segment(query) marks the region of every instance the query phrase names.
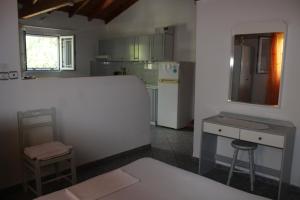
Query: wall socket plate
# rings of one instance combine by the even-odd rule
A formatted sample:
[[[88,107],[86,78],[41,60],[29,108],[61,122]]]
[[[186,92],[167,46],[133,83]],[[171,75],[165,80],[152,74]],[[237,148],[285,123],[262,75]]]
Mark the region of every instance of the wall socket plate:
[[[9,74],[9,79],[17,79],[18,77],[18,72],[16,71],[10,71]]]
[[[9,80],[9,73],[7,72],[0,72],[0,80]]]

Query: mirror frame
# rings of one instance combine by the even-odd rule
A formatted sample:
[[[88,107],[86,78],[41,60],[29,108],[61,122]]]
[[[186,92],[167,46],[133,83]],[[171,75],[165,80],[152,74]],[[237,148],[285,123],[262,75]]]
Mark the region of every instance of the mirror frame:
[[[283,75],[284,75],[283,71],[284,71],[286,55],[286,49],[287,39],[288,27],[286,22],[282,20],[280,21],[275,21],[253,22],[247,22],[239,24],[233,27],[231,33],[231,53],[229,61],[230,72],[229,85],[229,89],[228,93],[227,102],[243,104],[277,108],[280,108],[282,99],[282,94],[284,78]],[[235,101],[231,100],[232,81],[233,77],[234,57],[234,51],[235,35],[248,34],[270,33],[273,32],[283,32],[284,34],[283,51],[282,60],[281,81],[279,90],[278,103],[277,105],[273,105],[259,104],[249,102]]]

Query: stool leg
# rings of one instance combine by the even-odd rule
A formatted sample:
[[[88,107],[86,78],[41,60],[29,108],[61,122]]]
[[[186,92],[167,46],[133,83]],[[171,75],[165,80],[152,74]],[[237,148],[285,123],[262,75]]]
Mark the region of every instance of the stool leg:
[[[251,151],[248,151],[249,155],[249,169],[250,175],[251,189],[252,193],[254,190],[254,181],[255,177],[253,176],[255,176],[254,171],[254,155],[253,150],[249,150]]]
[[[227,185],[230,185],[231,177],[232,179],[233,170],[234,170],[237,159],[238,153],[239,150],[237,149],[235,149],[232,162],[231,165],[228,178],[227,183]]]

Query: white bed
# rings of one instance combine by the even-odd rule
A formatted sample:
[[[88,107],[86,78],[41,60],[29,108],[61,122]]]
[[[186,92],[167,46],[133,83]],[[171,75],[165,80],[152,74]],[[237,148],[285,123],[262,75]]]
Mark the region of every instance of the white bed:
[[[101,200],[180,200],[254,200],[267,200],[267,198],[258,196],[235,189],[209,179],[172,166],[150,158],[143,158],[127,165],[121,168],[121,170],[138,179],[140,181],[127,187],[111,193],[101,198]],[[35,200],[72,200],[66,193],[64,189],[38,198]]]

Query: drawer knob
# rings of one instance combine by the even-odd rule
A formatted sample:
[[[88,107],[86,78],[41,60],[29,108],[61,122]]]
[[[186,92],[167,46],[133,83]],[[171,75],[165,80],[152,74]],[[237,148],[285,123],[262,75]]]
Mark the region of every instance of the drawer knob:
[[[262,137],[257,138],[260,140],[262,140]]]
[[[223,130],[221,129],[217,130],[220,132]]]

